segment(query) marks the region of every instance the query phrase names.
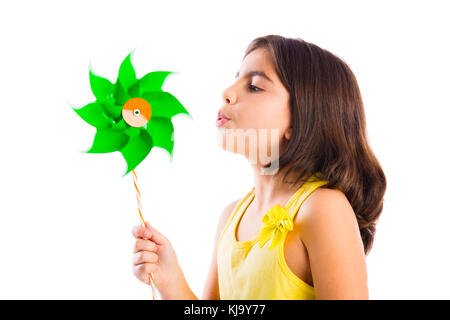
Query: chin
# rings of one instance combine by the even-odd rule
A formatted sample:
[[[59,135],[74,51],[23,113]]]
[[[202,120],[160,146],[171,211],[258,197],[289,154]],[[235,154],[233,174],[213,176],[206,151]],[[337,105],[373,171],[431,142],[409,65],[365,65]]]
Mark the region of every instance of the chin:
[[[235,142],[231,133],[230,135],[230,129],[224,128],[225,127],[221,127],[217,129],[217,145],[222,149],[229,152],[236,153],[237,153],[237,151],[235,147]]]
[[[244,156],[250,160],[251,156],[257,154],[257,143],[258,139],[256,134],[248,134],[248,130],[247,132],[241,129],[233,129],[221,127],[217,132],[217,145],[224,150],[232,153],[239,154]]]

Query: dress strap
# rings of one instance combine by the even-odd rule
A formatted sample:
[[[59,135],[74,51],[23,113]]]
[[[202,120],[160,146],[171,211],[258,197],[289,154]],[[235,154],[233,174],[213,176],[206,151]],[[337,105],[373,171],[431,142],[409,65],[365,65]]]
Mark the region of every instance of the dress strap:
[[[248,201],[250,201],[254,188],[251,189],[235,206],[232,213],[228,219],[228,220],[224,228],[221,233],[220,238],[219,236],[219,241],[223,238],[227,230],[231,230],[234,230],[233,226],[230,229],[230,225],[232,225],[236,223],[236,219],[239,219],[243,209],[244,208],[246,207]]]
[[[323,180],[323,176],[320,172],[316,172],[308,178],[308,179],[299,189],[294,195],[289,202],[287,206],[288,208],[288,212],[289,216],[293,219],[304,201],[313,191],[322,186],[327,184],[328,182],[327,180]]]

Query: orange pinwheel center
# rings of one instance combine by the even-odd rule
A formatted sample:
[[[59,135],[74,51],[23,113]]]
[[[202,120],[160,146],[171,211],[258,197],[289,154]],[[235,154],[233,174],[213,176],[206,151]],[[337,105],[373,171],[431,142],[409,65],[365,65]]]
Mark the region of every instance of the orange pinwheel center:
[[[122,111],[122,115],[127,124],[134,127],[141,127],[145,126],[150,119],[152,111],[149,103],[145,99],[139,98],[132,98],[127,101],[124,105]]]

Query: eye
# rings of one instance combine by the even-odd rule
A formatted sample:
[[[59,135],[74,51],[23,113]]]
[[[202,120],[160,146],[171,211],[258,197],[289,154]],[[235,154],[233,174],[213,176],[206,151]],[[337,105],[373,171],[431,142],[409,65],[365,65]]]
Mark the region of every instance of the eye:
[[[247,86],[249,87],[249,91],[254,92],[264,91],[262,89],[257,87],[250,84]]]

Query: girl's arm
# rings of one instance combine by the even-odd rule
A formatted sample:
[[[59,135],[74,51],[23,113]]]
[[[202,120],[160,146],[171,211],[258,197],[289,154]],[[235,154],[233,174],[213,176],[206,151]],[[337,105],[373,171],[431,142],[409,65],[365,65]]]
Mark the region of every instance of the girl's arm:
[[[219,287],[218,283],[217,262],[217,248],[218,240],[235,206],[240,199],[239,199],[232,202],[225,207],[221,214],[217,227],[213,253],[210,268],[204,288],[203,293],[202,299],[207,300],[220,300]]]
[[[364,248],[361,238],[357,221],[353,210],[344,193],[335,189],[321,188],[312,193],[304,202],[305,209],[300,218],[300,236],[307,249],[309,257],[314,286],[317,299],[333,299],[337,300],[346,299],[368,299],[367,271],[366,266]]]
[[[199,300],[197,296],[193,293],[188,284],[180,267],[178,274],[174,275],[172,284],[165,288],[162,288],[159,290],[161,298],[164,300]]]

